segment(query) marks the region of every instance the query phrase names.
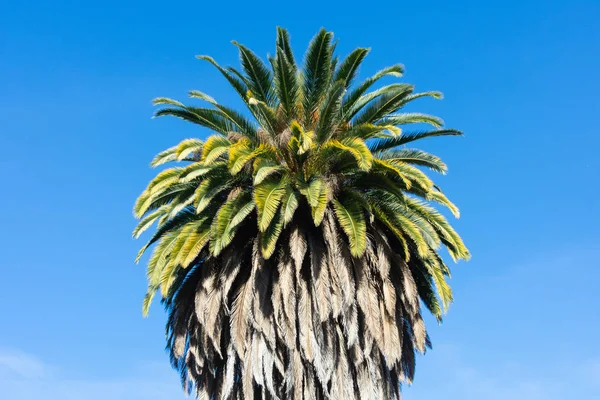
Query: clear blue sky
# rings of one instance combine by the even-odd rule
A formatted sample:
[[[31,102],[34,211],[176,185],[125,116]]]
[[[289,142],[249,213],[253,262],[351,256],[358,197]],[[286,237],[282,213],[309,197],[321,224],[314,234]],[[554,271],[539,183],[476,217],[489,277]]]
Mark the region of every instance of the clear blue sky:
[[[438,180],[463,212],[456,225],[473,253],[472,261],[454,266],[455,302],[442,326],[429,323],[435,349],[419,359],[415,384],[405,391],[405,399],[515,400],[600,399],[600,260],[599,232],[600,136],[596,119],[600,116],[600,3],[596,1],[506,1],[500,2],[396,1],[370,9],[368,2],[274,2],[271,6],[258,2],[80,2],[34,0],[25,2],[3,2],[0,11],[0,210],[0,397],[7,400],[72,400],[76,399],[153,400],[182,399],[175,373],[170,370],[164,350],[163,311],[155,304],[148,319],[142,319],[140,311],[145,284],[144,269],[132,263],[140,243],[131,240],[133,200],[154,172],[147,165],[154,154],[188,136],[203,136],[207,133],[174,120],[150,120],[153,96],[184,98],[188,89],[202,89],[224,103],[234,101],[234,94],[210,66],[194,59],[195,54],[210,54],[223,64],[237,63],[234,38],[263,55],[273,50],[276,24],[289,28],[298,55],[321,25],[337,34],[341,55],[360,45],[373,48],[362,70],[364,76],[398,61],[407,65],[406,79],[422,90],[442,90],[446,100],[421,102],[418,109],[442,116],[449,126],[466,131],[466,138],[427,141],[426,148],[444,157],[451,172]]]

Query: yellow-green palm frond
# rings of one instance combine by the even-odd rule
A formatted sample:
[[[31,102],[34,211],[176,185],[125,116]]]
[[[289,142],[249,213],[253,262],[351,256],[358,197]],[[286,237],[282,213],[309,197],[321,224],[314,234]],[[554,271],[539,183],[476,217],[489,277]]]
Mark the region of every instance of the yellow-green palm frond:
[[[187,139],[181,142],[177,147],[176,152],[177,160],[180,161],[184,160],[190,157],[193,153],[201,154],[203,147],[204,143],[200,140],[193,138],[191,139]]]
[[[282,198],[286,191],[286,182],[282,179],[268,179],[255,187],[254,192],[254,199],[257,207],[259,222],[259,228],[261,232],[264,232],[270,224],[281,203]]]
[[[201,158],[201,162],[205,165],[209,165],[214,162],[228,151],[232,143],[228,139],[218,136],[214,135],[209,137],[204,145]]]
[[[368,148],[362,139],[355,137],[353,138],[348,138],[340,140],[332,140],[328,142],[323,146],[323,150],[330,148],[335,148],[352,155],[356,161],[356,164],[360,170],[369,171],[373,161],[373,156]]]
[[[359,203],[352,201],[346,201],[345,204],[337,200],[334,200],[334,210],[341,227],[348,237],[351,254],[356,257],[360,256],[364,253],[366,246],[366,222],[363,210]]]

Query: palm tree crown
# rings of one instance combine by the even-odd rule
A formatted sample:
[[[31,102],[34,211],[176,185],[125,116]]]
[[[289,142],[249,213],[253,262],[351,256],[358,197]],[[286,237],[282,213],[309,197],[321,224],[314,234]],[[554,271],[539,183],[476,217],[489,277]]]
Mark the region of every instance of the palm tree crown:
[[[442,120],[428,114],[400,112],[407,103],[422,97],[441,98],[438,92],[415,93],[412,85],[398,82],[370,90],[383,77],[401,77],[402,65],[387,67],[361,83],[353,86],[359,67],[369,50],[359,47],[340,62],[334,54],[333,34],[322,29],[311,41],[301,68],[295,60],[286,30],[278,29],[275,55],[265,63],[250,50],[237,42],[242,69],[224,68],[209,56],[197,57],[214,65],[240,96],[248,109],[248,117],[195,90],[189,96],[207,102],[207,107],[188,106],[172,99],[158,98],[153,101],[162,107],[155,116],[172,115],[212,130],[207,140],[187,139],[155,156],[152,167],[174,161],[186,164],[160,171],[136,201],[134,213],[141,220],[134,232],[135,238],[157,221],[156,231],[137,257],[154,244],[147,271],[149,285],[143,308],[145,314],[155,293],[159,290],[169,315],[167,324],[168,346],[173,364],[181,373],[183,385],[201,398],[240,399],[267,398],[320,399],[360,399],[399,398],[400,382],[413,379],[415,351],[424,352],[429,343],[421,313],[420,300],[439,321],[453,296],[446,280],[450,271],[438,252],[443,244],[454,260],[469,258],[468,250],[442,214],[430,204],[437,203],[447,207],[458,217],[458,210],[423,171],[423,167],[444,174],[447,166],[435,155],[403,146],[422,138],[462,134],[456,130],[442,129]],[[406,132],[400,127],[411,124],[431,124],[431,130]]]

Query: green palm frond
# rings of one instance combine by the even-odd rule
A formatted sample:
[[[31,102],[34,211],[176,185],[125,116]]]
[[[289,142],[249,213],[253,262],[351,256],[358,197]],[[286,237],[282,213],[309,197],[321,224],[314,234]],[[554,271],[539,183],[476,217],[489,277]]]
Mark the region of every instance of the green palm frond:
[[[276,137],[276,130],[277,122],[276,113],[265,103],[253,97],[249,99],[249,107],[259,122],[264,128],[272,137]]]
[[[440,238],[449,251],[454,260],[463,259],[469,259],[470,255],[460,236],[455,232],[443,215],[439,213],[433,208],[422,202],[411,198],[407,197],[403,200],[406,202],[407,206],[427,220],[437,232]]]
[[[164,108],[157,111],[154,115],[155,117],[170,116],[174,116],[182,119],[202,126],[221,134],[225,136],[230,132],[234,130],[233,126],[229,120],[227,119],[217,110],[202,108],[187,106],[189,107],[169,108]]]
[[[333,34],[322,29],[312,40],[310,44],[305,57],[304,78],[304,91],[303,89],[304,101],[303,103],[305,115],[304,120],[304,125],[310,127],[314,126],[315,114],[330,82],[331,72],[331,45]]]
[[[165,239],[161,240],[154,250],[148,264],[147,273],[148,281],[149,281],[147,294],[145,298],[142,312],[145,316],[148,312],[149,307],[156,292],[160,285],[160,278],[163,269],[167,263],[170,252],[177,240],[179,231],[175,231],[168,234]]]
[[[182,168],[178,167],[174,167],[162,171],[149,183],[147,188],[145,192],[149,194],[156,193],[172,184],[177,183],[182,172]]]
[[[157,97],[152,100],[153,105],[170,105],[182,108],[186,108],[184,104],[176,100],[164,97]]]
[[[462,132],[451,129],[439,129],[439,130],[415,132],[403,133],[401,136],[393,138],[379,140],[370,146],[371,151],[374,152],[390,149],[418,140],[429,137],[444,136],[463,136]]]
[[[362,111],[353,121],[355,124],[370,123],[377,123],[391,113],[398,111],[403,101],[413,90],[412,85],[403,85],[397,87],[393,90],[376,97],[373,102]]]
[[[251,160],[256,153],[254,152],[257,150],[250,140],[242,139],[235,143],[229,147],[228,162],[228,168],[232,175],[234,175],[241,171],[245,164]]]
[[[285,28],[277,27],[277,35],[276,46],[282,50],[288,62],[295,70],[296,64],[293,52],[290,43],[290,37],[288,32]]]
[[[358,100],[362,96],[368,91],[370,87],[382,78],[386,76],[401,77],[404,72],[404,66],[399,64],[385,68],[369,78],[364,81],[353,90],[349,92],[344,100],[344,111],[352,108]]]
[[[335,82],[340,81],[344,82],[344,85],[346,89],[353,83],[354,79],[357,75],[360,65],[371,49],[363,48],[357,48],[347,56],[344,60],[340,65],[335,74],[333,80]]]
[[[414,89],[412,85],[396,83],[381,87],[362,96],[356,100],[352,107],[346,107],[344,110],[344,117],[349,120],[353,118],[368,105],[375,107],[372,100],[378,99],[383,96],[395,95],[405,93],[409,92]],[[365,115],[365,121],[360,121],[360,119],[355,119],[354,124],[369,123],[368,115]],[[394,124],[388,124],[389,125],[396,125]],[[390,113],[384,113],[388,115]]]
[[[212,57],[204,55],[199,55],[195,57],[197,58],[210,63],[217,68],[235,90],[244,102],[247,103],[247,95],[248,89],[245,83],[240,79],[234,76],[228,71],[220,66]]]
[[[421,113],[405,113],[403,114],[386,116],[382,124],[398,126],[401,125],[423,123],[431,125],[437,129],[441,128],[444,124],[443,120],[439,117],[427,114]]]
[[[368,124],[360,124],[352,126],[351,128],[339,136],[346,137],[356,137],[365,140],[379,137],[382,135],[387,135],[385,132],[391,129],[395,131],[395,127],[384,125],[376,125],[366,123]]]
[[[297,117],[297,104],[299,100],[300,92],[297,71],[294,63],[289,61],[284,49],[278,46],[274,65],[274,78],[275,90],[286,115],[286,121],[289,122]]]
[[[398,150],[382,152],[379,156],[384,160],[397,161],[427,167],[437,172],[444,174],[447,172],[447,165],[438,157],[429,153],[416,149],[400,149]]]
[[[258,56],[257,56],[250,50],[244,46],[235,41],[232,43],[239,48],[241,63],[246,74],[246,81],[252,94],[252,96],[270,106],[272,105],[273,98],[272,87],[272,75],[269,69]]]
[[[452,203],[444,194],[441,190],[434,190],[429,195],[430,199],[440,204],[444,205],[451,211],[454,216],[458,218],[460,216],[460,212],[457,206]]]
[[[254,123],[238,112],[225,106],[219,104],[215,104],[215,107],[220,111],[222,115],[230,121],[233,125],[233,130],[240,133],[253,140],[257,140],[257,129]]]
[[[195,195],[195,199],[194,206],[196,210],[196,213],[200,214],[203,210],[207,208],[218,194],[230,188],[232,184],[228,181],[224,180],[218,176],[214,176],[216,177],[211,177],[205,180],[200,184],[196,190]]]
[[[407,97],[405,100],[407,103],[416,99],[424,97],[430,97],[438,100],[443,99],[443,93],[438,91],[429,91],[427,92],[415,93]]]
[[[337,127],[341,121],[342,117],[341,110],[342,99],[346,89],[343,81],[336,81],[333,85],[329,92],[327,97],[323,104],[319,113],[319,123],[317,129],[317,140],[319,143],[323,143],[333,136]]]
[[[417,189],[421,190],[428,195],[433,189],[434,184],[432,180],[423,172],[419,169],[410,165],[405,162],[397,160],[385,160],[392,165],[405,177],[410,181],[410,190],[406,190],[412,193],[412,190]]]

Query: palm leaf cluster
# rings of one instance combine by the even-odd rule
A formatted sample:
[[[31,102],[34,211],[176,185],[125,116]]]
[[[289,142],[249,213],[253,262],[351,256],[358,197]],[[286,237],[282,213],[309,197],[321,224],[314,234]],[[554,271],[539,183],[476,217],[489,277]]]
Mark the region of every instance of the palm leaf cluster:
[[[442,97],[438,92],[415,93],[413,85],[402,83],[376,85],[384,77],[401,77],[404,67],[395,64],[354,85],[360,64],[370,50],[359,47],[340,62],[334,53],[333,34],[322,29],[311,41],[301,66],[294,57],[286,30],[278,29],[275,54],[265,63],[249,49],[237,42],[242,69],[224,68],[208,56],[198,57],[213,64],[239,95],[248,110],[242,114],[195,90],[189,96],[202,101],[204,106],[190,106],[168,98],[154,99],[161,107],[156,116],[175,116],[208,129],[213,133],[205,140],[187,139],[157,155],[151,166],[180,163],[157,174],[135,203],[134,214],[141,219],[133,235],[137,237],[156,222],[156,230],[139,254],[154,245],[147,269],[149,284],[144,304],[144,314],[158,291],[169,313],[167,325],[168,347],[174,367],[180,371],[185,388],[204,399],[360,399],[400,398],[400,382],[412,382],[415,368],[415,351],[424,352],[429,343],[422,316],[421,302],[439,321],[453,296],[446,280],[451,272],[438,252],[443,245],[455,260],[470,257],[461,239],[433,204],[443,205],[458,217],[458,210],[424,172],[424,168],[445,174],[446,166],[437,156],[405,146],[426,137],[461,135],[458,131],[442,128],[442,120],[432,115],[401,112],[407,104],[421,97]],[[408,132],[403,129],[411,124],[428,124],[432,129]]]

